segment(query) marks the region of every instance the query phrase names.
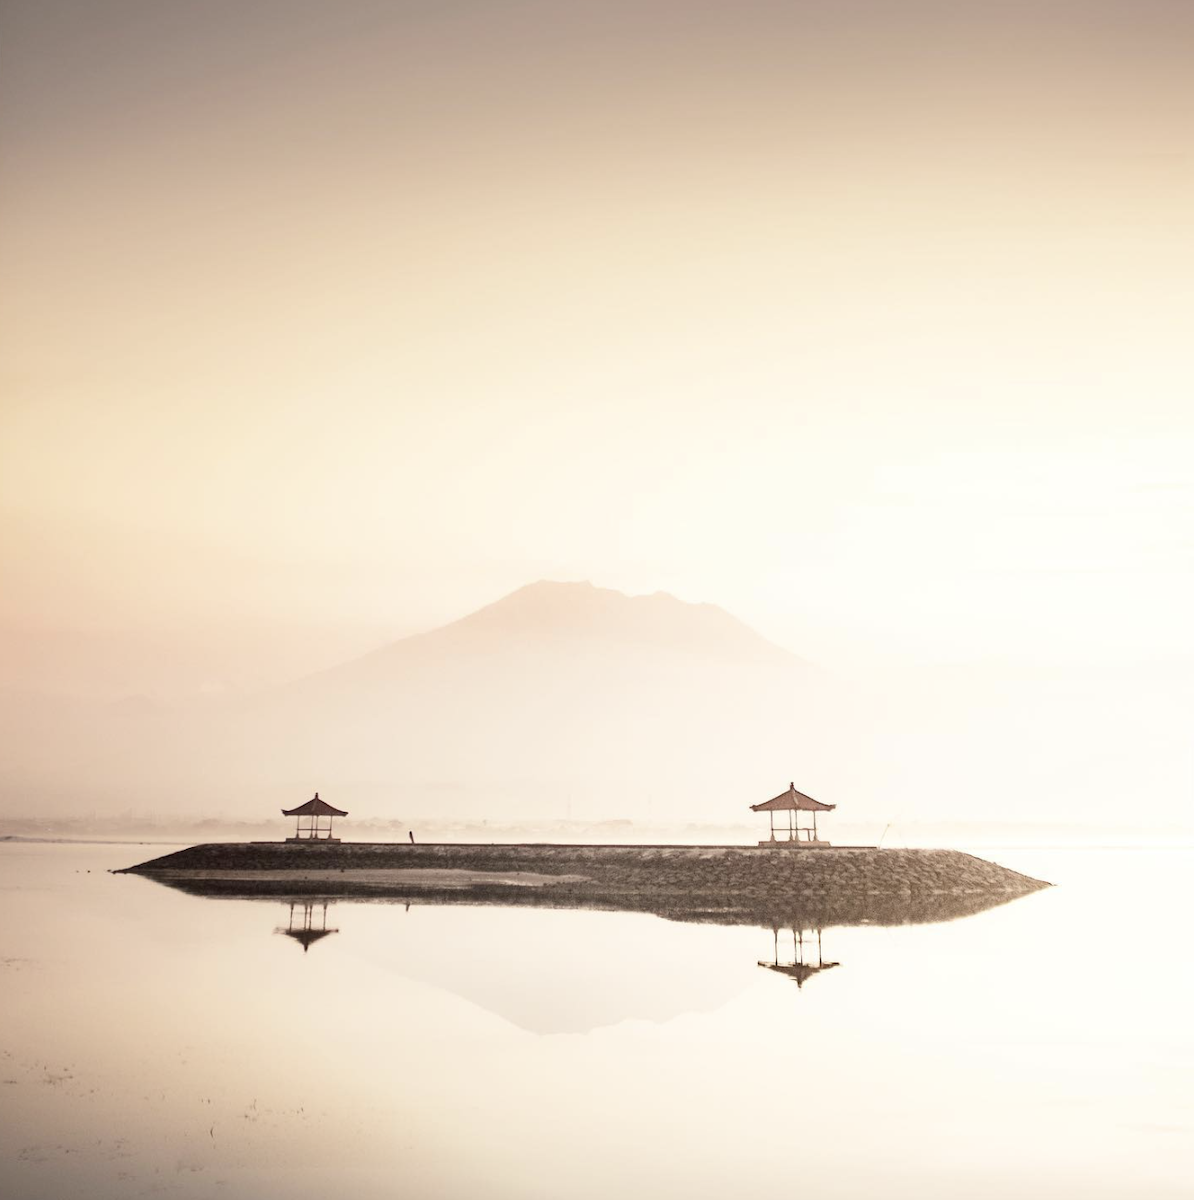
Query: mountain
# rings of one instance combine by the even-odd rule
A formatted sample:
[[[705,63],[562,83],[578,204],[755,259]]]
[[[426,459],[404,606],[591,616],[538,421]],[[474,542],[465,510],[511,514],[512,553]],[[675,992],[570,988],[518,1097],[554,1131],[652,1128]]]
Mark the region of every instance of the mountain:
[[[442,796],[442,804],[464,815],[627,816],[648,808],[657,815],[680,815],[694,789],[704,797],[688,811],[690,818],[726,812],[711,802],[765,750],[792,737],[790,717],[815,670],[714,606],[687,604],[665,594],[634,598],[589,585],[539,582],[445,627],[395,643],[356,661],[300,681],[254,704],[257,735],[279,745],[299,739],[302,760],[317,778],[327,770],[350,787],[372,792],[390,785]],[[767,778],[786,769],[773,763]]]
[[[679,656],[796,665],[796,657],[769,642],[723,610],[712,605],[685,603],[666,593],[634,597],[587,583],[537,582],[524,587],[466,617],[435,630],[398,641],[364,657],[311,678],[324,684],[345,681],[351,686],[396,679],[424,658],[443,666],[444,660],[466,655],[565,653],[583,646],[606,651],[633,650],[646,654],[672,652]]]
[[[819,757],[820,672],[712,605],[685,603],[665,593],[633,597],[589,584],[540,581],[446,626],[393,643],[359,659],[250,697],[160,711],[127,705],[51,718],[61,726],[27,731],[17,756],[5,764],[5,789],[58,798],[76,793],[105,808],[119,799],[123,807],[253,816],[318,789],[342,806],[379,816],[510,817],[620,817],[695,820],[742,819],[745,803],[779,790],[791,775],[793,761]]]
[[[114,703],[0,691],[0,815],[224,817],[239,821],[273,820],[316,790],[358,819],[518,822],[629,820],[662,827],[693,822],[751,823],[747,806],[777,793],[788,782],[840,808],[833,822],[878,822],[939,821],[1166,823],[1188,827],[1188,777],[1189,688],[1130,676],[1023,675],[986,666],[900,669],[840,679],[769,643],[727,612],[661,595],[631,597],[585,584],[540,582],[521,589],[464,618],[276,689],[169,706],[141,696]]]

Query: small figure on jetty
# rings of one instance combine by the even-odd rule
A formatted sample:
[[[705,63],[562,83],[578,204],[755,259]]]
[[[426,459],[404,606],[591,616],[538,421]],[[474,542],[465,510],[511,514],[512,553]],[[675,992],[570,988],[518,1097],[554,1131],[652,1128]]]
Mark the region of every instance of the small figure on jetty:
[[[414,845],[415,843],[413,832],[408,830],[408,834],[411,844]]]

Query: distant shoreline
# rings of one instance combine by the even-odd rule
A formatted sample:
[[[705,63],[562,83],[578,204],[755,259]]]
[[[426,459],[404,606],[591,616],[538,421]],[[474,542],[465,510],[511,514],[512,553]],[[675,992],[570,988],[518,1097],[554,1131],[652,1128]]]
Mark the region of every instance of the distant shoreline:
[[[0,835],[0,843],[19,844],[107,845],[176,845],[186,840],[185,838],[163,838],[157,839],[129,838],[109,839],[14,835]]]

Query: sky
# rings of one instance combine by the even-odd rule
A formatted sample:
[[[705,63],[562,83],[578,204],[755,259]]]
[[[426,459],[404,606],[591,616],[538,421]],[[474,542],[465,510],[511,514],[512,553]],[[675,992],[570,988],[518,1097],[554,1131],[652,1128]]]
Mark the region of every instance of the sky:
[[[264,686],[456,617],[536,578],[576,579],[720,604],[783,646],[823,663],[980,664],[1189,681],[1194,654],[1194,410],[1188,324],[1194,307],[1193,8],[1166,0],[661,2],[383,3],[378,0],[7,0],[0,12],[0,383],[0,642],[9,686],[108,695]]]

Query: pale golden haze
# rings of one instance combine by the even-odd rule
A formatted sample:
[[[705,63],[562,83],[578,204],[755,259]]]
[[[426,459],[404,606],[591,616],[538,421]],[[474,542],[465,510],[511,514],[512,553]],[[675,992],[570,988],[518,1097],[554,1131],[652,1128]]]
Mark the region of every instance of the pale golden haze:
[[[945,664],[966,750],[923,715],[901,794],[965,806],[967,780],[996,760],[1039,765],[1016,775],[1019,801],[1076,816],[1117,796],[1176,821],[1191,800],[1191,389],[1194,10],[1184,3],[518,4],[9,2],[0,15],[0,201],[3,205],[2,630],[8,689],[109,699],[143,692],[168,700],[270,687],[460,616],[540,577],[716,603],[800,656],[907,694],[907,672]],[[925,761],[934,748],[959,764],[946,788]],[[863,747],[886,735],[871,719],[847,733]]]

